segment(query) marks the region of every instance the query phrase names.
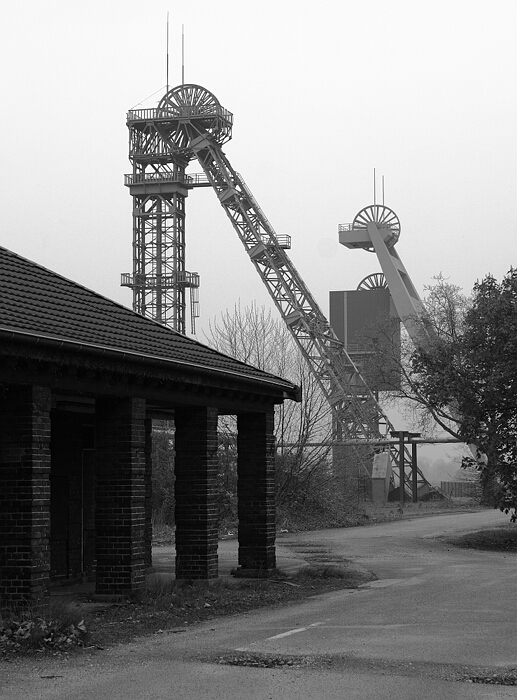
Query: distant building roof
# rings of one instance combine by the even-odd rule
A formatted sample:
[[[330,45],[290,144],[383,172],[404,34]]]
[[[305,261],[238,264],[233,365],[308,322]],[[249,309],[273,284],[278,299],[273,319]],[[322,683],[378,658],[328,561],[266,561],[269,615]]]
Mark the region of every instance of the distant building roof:
[[[44,267],[26,259],[0,246],[0,336],[43,342],[60,341],[66,344],[80,344],[82,350],[96,352],[103,349],[126,357],[137,356],[141,361],[153,363],[160,360],[190,367],[193,371],[197,369],[226,374],[283,388],[290,398],[299,399],[299,389],[292,383],[225,355],[135,312]]]

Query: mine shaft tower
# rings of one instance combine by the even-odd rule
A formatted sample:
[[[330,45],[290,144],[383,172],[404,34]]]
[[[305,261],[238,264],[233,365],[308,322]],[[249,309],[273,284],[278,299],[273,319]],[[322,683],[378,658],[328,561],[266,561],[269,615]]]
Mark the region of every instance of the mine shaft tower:
[[[189,189],[209,185],[213,190],[326,398],[343,439],[350,442],[350,455],[365,473],[371,476],[373,443],[383,442],[393,427],[353,361],[336,335],[285,251],[290,248],[290,237],[276,233],[241,176],[231,165],[221,146],[231,138],[233,117],[208,90],[198,85],[184,84],[167,91],[156,109],[130,110],[127,121],[130,134],[130,156],[134,172],[125,178],[134,202],[133,274],[123,275],[122,284],[133,288],[135,310],[182,332],[185,328],[185,292],[188,287],[195,292],[199,283],[198,275],[185,271],[185,202]],[[203,171],[202,175],[186,175],[186,169],[191,160],[197,160]],[[389,451],[398,459],[398,447],[390,445]]]
[[[339,224],[339,243],[350,249],[361,249],[375,254],[381,266],[382,273],[375,273],[366,278],[360,283],[358,290],[371,290],[388,288],[397,318],[404,326],[415,347],[427,347],[435,336],[432,326],[428,321],[424,305],[396,249],[401,230],[400,222],[395,212],[386,206],[375,203],[364,208],[357,214],[352,223]],[[411,469],[412,456],[408,449],[404,449],[404,479],[407,489],[411,492],[412,467]],[[428,486],[427,482],[421,471],[417,469],[418,473],[417,487]]]
[[[129,158],[133,166],[132,173],[125,176],[125,182],[133,199],[133,273],[122,273],[121,284],[133,290],[133,310],[185,335],[186,326],[187,290],[190,290],[190,314],[192,331],[198,312],[199,274],[185,270],[185,201],[191,188],[211,186],[204,175],[186,175],[186,168],[192,157],[187,147],[191,140],[199,134],[193,125],[199,122],[200,132],[217,133],[221,143],[231,137],[232,115],[219,106],[215,110],[209,93],[196,86],[181,86],[166,92],[156,109],[130,110],[127,115],[127,125],[129,129]]]
[[[134,171],[127,181],[135,200],[134,274],[127,276],[127,283],[133,287],[138,311],[148,314],[150,306],[156,320],[164,319],[163,289],[170,283],[179,297],[182,285],[189,282],[184,271],[184,202],[190,188],[205,185],[212,187],[286,324],[321,386],[347,436],[371,438],[385,432],[388,427],[373,395],[347,355],[316,302],[286,253],[290,245],[290,237],[277,235],[242,178],[232,167],[221,148],[231,137],[233,118],[212,93],[198,85],[184,84],[167,91],[156,109],[131,110],[128,115],[130,134],[130,153]],[[166,227],[170,234],[171,272],[165,270],[164,247],[170,244],[163,238]],[[193,178],[184,172],[191,160],[197,160],[204,174]],[[164,224],[164,211],[171,221],[167,228]],[[180,303],[173,309],[178,314]]]
[[[375,253],[382,269],[383,275],[372,275],[370,289],[376,284],[384,285],[389,289],[398,317],[404,325],[409,336],[416,347],[427,346],[434,337],[434,332],[431,324],[427,322],[427,316],[424,305],[395,247],[400,237],[400,222],[394,211],[384,205],[374,204],[364,208],[357,214],[352,223],[339,225],[339,243],[350,249],[361,249]]]

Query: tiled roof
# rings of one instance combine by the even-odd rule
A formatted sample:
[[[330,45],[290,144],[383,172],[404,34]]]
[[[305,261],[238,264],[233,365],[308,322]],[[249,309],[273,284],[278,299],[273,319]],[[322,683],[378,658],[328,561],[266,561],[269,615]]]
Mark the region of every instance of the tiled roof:
[[[138,314],[111,300],[0,246],[0,329],[69,342],[77,342],[119,352],[132,353],[145,358],[158,358],[190,365],[193,371],[198,367],[224,372],[234,373],[242,377],[283,386],[289,392],[295,388],[291,383],[227,356]]]

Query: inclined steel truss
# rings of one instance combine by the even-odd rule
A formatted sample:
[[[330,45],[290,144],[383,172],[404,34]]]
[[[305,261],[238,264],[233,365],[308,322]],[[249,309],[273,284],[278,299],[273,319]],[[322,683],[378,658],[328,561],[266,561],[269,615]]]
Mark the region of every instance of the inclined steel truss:
[[[132,135],[132,148],[146,155],[151,150],[168,160],[183,164],[182,175],[186,179],[184,165],[196,157],[204,172],[203,184],[213,188],[256,269],[328,401],[338,430],[339,439],[353,443],[363,439],[365,447],[351,444],[349,449],[355,461],[369,473],[374,449],[372,443],[376,440],[386,440],[393,427],[341,342],[337,337],[285,250],[284,242],[276,233],[242,178],[232,167],[221,146],[230,139],[233,118],[207,90],[196,85],[183,85],[169,90],[155,110],[140,110],[128,113],[128,122],[134,123],[139,120],[143,127]],[[399,463],[398,446],[389,446],[394,466]],[[157,173],[162,172],[158,159],[152,163]]]
[[[321,310],[285,251],[279,244],[274,230],[241,177],[232,167],[218,144],[209,137],[199,136],[190,145],[253,263],[299,347],[308,362],[333,410],[336,420],[345,427],[345,435],[355,438],[360,437],[370,439],[382,436],[381,425],[386,423],[377,401],[333,331]]]

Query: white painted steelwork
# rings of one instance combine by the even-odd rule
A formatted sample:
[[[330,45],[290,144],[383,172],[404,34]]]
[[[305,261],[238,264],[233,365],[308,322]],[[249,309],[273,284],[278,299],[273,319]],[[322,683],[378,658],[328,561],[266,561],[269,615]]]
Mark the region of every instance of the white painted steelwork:
[[[362,249],[375,253],[380,264],[383,275],[377,273],[360,282],[360,288],[373,289],[375,285],[386,285],[389,290],[398,316],[416,347],[426,346],[435,336],[435,332],[428,320],[424,305],[395,247],[399,239],[401,229],[398,217],[392,210],[384,205],[376,204],[364,208],[358,213],[351,224],[342,224],[338,226],[339,242],[349,249]],[[410,457],[406,453],[405,479],[410,475]],[[420,478],[425,479],[421,473]]]
[[[341,342],[338,338],[286,252],[290,245],[290,238],[276,233],[241,176],[234,170],[221,147],[231,136],[233,117],[210,92],[196,85],[182,85],[171,90],[162,98],[157,110],[139,110],[128,113],[131,137],[130,152],[133,158],[135,177],[147,173],[146,164],[151,161],[153,171],[161,173],[166,164],[173,163],[175,171],[184,176],[186,165],[196,157],[207,180],[212,187],[245,249],[328,401],[338,430],[338,438],[350,441],[345,458],[352,457],[363,473],[370,475],[374,449],[372,441],[386,439],[393,427]],[[394,239],[397,235],[395,221],[389,220],[389,235]],[[176,186],[185,188],[182,194],[184,204],[186,189],[192,186],[184,181]],[[397,448],[390,445],[390,449],[397,464]],[[359,445],[353,444],[361,439],[365,441]],[[135,245],[138,253],[138,233]]]
[[[426,320],[425,308],[395,247],[400,235],[400,223],[396,214],[385,205],[372,205],[361,210],[351,224],[340,224],[338,230],[340,243],[351,249],[359,248],[375,253],[378,259],[399,318],[404,325],[412,341],[417,345],[430,340],[433,335],[433,330]]]
[[[121,284],[132,289],[134,310],[182,333],[186,332],[187,289],[190,295],[191,329],[195,330],[195,319],[199,314],[198,288],[200,275],[185,270],[185,201],[190,189],[210,185],[204,174],[187,174],[185,170],[193,155],[186,149],[192,138],[202,132],[216,136],[222,143],[231,136],[232,117],[210,92],[196,85],[183,85],[166,92],[156,109],[130,110],[126,118],[129,131],[129,155],[134,171],[124,177],[133,199],[133,272],[122,274]]]

